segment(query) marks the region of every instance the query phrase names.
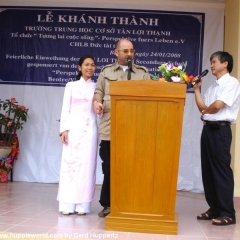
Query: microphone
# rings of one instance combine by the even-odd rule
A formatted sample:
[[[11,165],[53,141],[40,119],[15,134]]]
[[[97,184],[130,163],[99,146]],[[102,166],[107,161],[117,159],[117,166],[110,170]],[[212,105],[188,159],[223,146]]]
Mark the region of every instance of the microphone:
[[[132,63],[132,59],[129,55],[129,57],[127,57],[128,68],[128,72],[127,79],[130,80],[131,80],[131,75]]]
[[[209,71],[207,69],[203,71],[196,80],[192,82],[192,84],[193,86],[201,80],[201,78],[207,75]]]

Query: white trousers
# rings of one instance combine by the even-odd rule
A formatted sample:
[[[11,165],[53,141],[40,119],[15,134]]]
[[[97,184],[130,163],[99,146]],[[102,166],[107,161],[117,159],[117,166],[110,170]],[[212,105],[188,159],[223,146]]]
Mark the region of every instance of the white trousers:
[[[83,213],[89,213],[91,210],[91,202],[81,203],[78,204],[66,203],[60,201],[59,204],[59,212],[67,212],[72,213],[76,212]]]

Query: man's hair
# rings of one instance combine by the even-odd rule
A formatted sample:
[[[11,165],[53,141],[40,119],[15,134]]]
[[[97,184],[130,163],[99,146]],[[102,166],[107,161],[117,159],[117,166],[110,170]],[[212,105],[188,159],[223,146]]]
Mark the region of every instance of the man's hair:
[[[126,40],[130,42],[131,42],[131,41],[125,38],[122,38],[120,39],[116,42],[115,49],[119,49],[120,47],[121,42]]]
[[[214,57],[218,57],[218,58],[221,63],[226,62],[228,62],[227,69],[229,73],[231,73],[233,68],[233,59],[232,55],[231,55],[227,52],[222,51],[218,51],[214,53],[213,53],[210,58],[210,60],[211,62]]]

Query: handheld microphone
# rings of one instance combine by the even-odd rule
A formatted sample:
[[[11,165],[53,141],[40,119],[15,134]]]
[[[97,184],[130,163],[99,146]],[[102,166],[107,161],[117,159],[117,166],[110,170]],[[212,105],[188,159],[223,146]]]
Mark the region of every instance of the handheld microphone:
[[[129,57],[127,57],[128,68],[128,72],[127,79],[130,80],[131,79],[131,75],[132,63],[132,59],[129,55]]]
[[[207,75],[209,71],[207,69],[203,71],[196,80],[192,82],[192,85],[194,85],[200,81],[202,77],[206,76]]]

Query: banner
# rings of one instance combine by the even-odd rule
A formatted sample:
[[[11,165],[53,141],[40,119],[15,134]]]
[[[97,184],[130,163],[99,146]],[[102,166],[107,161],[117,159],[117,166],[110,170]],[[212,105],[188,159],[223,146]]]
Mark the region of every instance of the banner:
[[[2,7],[0,11],[0,40],[1,44],[0,65],[0,84],[36,85],[43,86],[64,86],[69,81],[75,80],[77,73],[77,66],[79,58],[85,54],[93,55],[96,61],[97,67],[93,80],[96,81],[99,73],[102,67],[115,62],[117,57],[114,54],[115,43],[121,38],[126,38],[132,41],[136,50],[134,64],[142,65],[148,68],[149,72],[154,75],[159,74],[157,70],[158,66],[165,62],[171,62],[175,64],[182,63],[187,61],[187,66],[186,73],[196,75],[200,73],[202,69],[202,62],[204,23],[205,13],[157,11],[102,9],[73,8],[75,9],[43,8],[22,8],[18,7],[6,8]]]

